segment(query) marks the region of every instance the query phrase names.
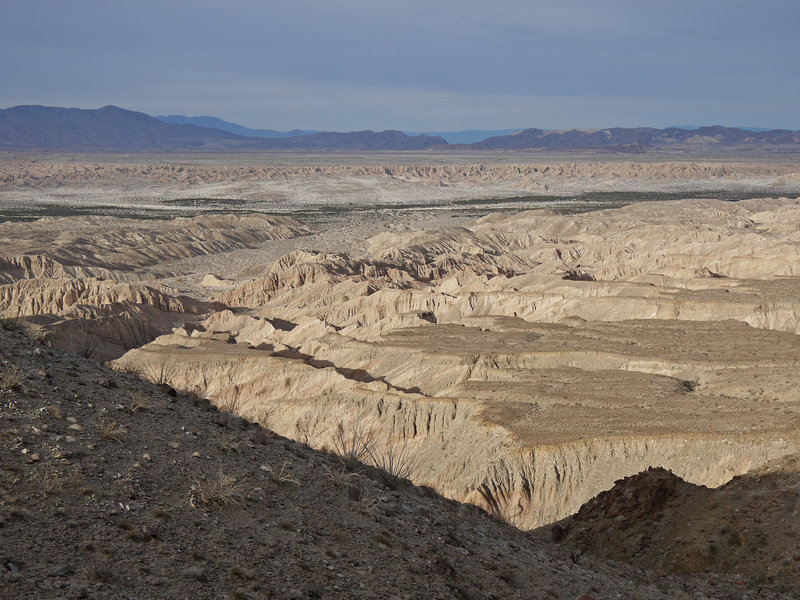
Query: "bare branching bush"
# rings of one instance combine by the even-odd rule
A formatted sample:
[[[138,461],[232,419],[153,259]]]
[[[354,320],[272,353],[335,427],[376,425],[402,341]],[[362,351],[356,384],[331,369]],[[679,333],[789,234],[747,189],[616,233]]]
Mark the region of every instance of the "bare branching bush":
[[[88,320],[75,320],[70,329],[71,347],[73,352],[84,358],[91,359],[95,353],[99,342],[99,337],[96,332],[96,324]]]
[[[333,452],[341,458],[347,471],[356,471],[370,456],[374,443],[373,434],[369,427],[362,420],[346,422],[338,420],[331,436],[331,441],[333,448]]]
[[[407,440],[391,440],[385,445],[372,444],[367,449],[370,461],[377,469],[380,481],[387,487],[392,490],[396,489],[401,482],[411,477],[416,467],[415,456],[408,444]]]
[[[220,470],[217,475],[209,478],[198,476],[193,477],[194,482],[190,490],[189,504],[193,507],[202,506],[208,507],[221,508],[229,504],[235,504],[241,496],[242,486],[234,476],[227,474]]]
[[[264,406],[259,408],[254,420],[256,422],[262,427],[266,429],[272,429],[274,423],[276,412],[276,407],[271,405],[269,406]]]
[[[498,520],[509,524],[516,527],[520,527],[523,517],[523,508],[518,504],[514,504],[508,501],[501,492],[492,490],[485,482],[477,489],[486,504],[487,511],[491,516]]]
[[[115,422],[110,422],[108,423],[100,423],[98,426],[98,432],[101,438],[105,440],[114,441],[122,445],[125,437],[127,437],[127,430],[122,426]]]
[[[231,397],[226,399],[225,399],[216,404],[218,410],[224,413],[236,415],[240,414],[241,402],[239,397]]]
[[[140,377],[158,385],[167,385],[174,374],[174,370],[164,363],[159,364],[145,364],[133,371]]]
[[[290,476],[287,468],[289,463],[284,462],[279,471],[275,469],[270,465],[263,465],[259,468],[269,476],[271,480],[279,484],[294,484],[300,487],[300,482]]]
[[[357,471],[364,463],[376,467],[378,480],[390,489],[396,489],[402,480],[410,478],[416,467],[416,458],[406,439],[393,439],[382,443],[375,429],[371,428],[364,420],[354,420],[347,423],[339,420],[331,436],[333,451],[342,459],[344,467],[350,471]]]

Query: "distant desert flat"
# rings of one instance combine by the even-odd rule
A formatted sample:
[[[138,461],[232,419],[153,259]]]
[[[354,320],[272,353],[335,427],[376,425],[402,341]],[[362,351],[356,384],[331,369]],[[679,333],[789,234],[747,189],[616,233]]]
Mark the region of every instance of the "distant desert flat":
[[[499,153],[389,153],[368,155],[116,156],[66,155],[8,156],[0,160],[0,215],[8,220],[0,225],[0,317],[23,318],[43,341],[103,360],[183,390],[192,391],[286,436],[332,451],[342,437],[365,436],[385,454],[408,455],[412,479],[455,499],[475,503],[526,529],[563,519],[619,479],[652,467],[665,467],[693,483],[715,486],[776,459],[800,452],[800,172],[795,161],[774,158],[685,160]]]

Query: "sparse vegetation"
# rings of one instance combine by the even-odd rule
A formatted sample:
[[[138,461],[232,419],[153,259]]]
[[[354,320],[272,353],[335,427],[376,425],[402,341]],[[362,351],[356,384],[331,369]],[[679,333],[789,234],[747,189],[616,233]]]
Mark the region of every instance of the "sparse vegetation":
[[[500,521],[507,523],[516,527],[520,526],[523,520],[523,510],[520,505],[511,503],[498,490],[493,490],[484,482],[477,490],[483,499],[488,513],[494,518]]]
[[[242,486],[235,476],[227,474],[221,470],[215,476],[208,478],[195,475],[190,491],[189,504],[194,507],[201,506],[219,508],[238,502],[241,496]]]
[[[373,444],[368,447],[367,451],[372,464],[377,468],[380,481],[387,487],[393,490],[397,488],[401,481],[408,479],[412,476],[415,468],[415,457],[408,444],[407,440],[391,440],[384,445]]]
[[[24,318],[20,315],[16,315],[18,316],[0,318],[0,329],[8,331],[22,331],[24,327]]]
[[[346,423],[338,419],[331,437],[332,441],[333,452],[341,458],[346,469],[350,471],[355,471],[369,458],[372,451],[373,440],[371,431],[362,420],[353,420]]]
[[[96,324],[94,321],[81,319],[73,322],[71,338],[72,338],[71,344],[73,351],[80,356],[89,359],[93,358],[99,342],[99,337],[96,332]]]
[[[279,484],[286,484],[290,483],[300,487],[300,483],[289,474],[288,467],[288,463],[285,461],[279,470],[274,469],[271,465],[263,465],[259,468],[269,476],[271,480]]]
[[[240,397],[232,396],[216,404],[217,409],[221,412],[229,414],[238,415],[241,407],[241,402],[239,398]]]
[[[2,374],[0,374],[0,390],[19,391],[23,390],[23,383],[25,378],[22,370],[16,365],[16,364],[12,364],[4,367]]]
[[[157,364],[153,363],[145,363],[138,369],[134,368],[129,371],[139,377],[147,380],[158,385],[168,385],[174,373],[172,368],[167,366],[166,363]]]
[[[132,413],[142,412],[149,409],[149,403],[145,397],[131,392],[129,394],[130,399],[129,404],[129,411]]]
[[[105,440],[114,441],[124,446],[123,440],[127,435],[127,430],[122,426],[115,422],[109,422],[107,423],[100,423],[98,426],[98,432],[101,438]]]
[[[59,471],[50,465],[43,465],[38,467],[34,472],[34,477],[41,490],[46,494],[52,494],[63,487],[64,481]]]

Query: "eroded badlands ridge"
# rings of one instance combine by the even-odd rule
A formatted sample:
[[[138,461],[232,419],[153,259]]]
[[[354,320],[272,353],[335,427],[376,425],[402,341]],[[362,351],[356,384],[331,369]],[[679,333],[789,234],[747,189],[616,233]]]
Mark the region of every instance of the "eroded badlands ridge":
[[[182,295],[157,281],[169,276],[180,276],[180,267],[174,265],[182,260],[200,256],[210,258],[234,250],[258,247],[268,241],[285,239],[309,233],[311,229],[288,217],[208,215],[190,219],[152,221],[99,217],[44,218],[32,223],[0,223],[0,319],[23,319],[38,330],[38,335],[58,346],[97,359],[116,358],[129,349],[143,344],[179,324],[195,320],[222,306]]]
[[[232,285],[213,300],[228,307],[127,353],[116,363],[208,397],[283,434],[320,447],[334,448],[338,437],[370,437],[386,456],[409,451],[413,457],[413,479],[456,499],[475,502],[526,528],[562,519],[618,479],[653,466],[663,466],[694,483],[715,486],[768,461],[800,450],[798,363],[800,359],[800,200],[780,199],[737,202],[691,201],[644,204],[568,217],[543,211],[489,216],[471,225],[373,237],[365,257],[297,251],[258,271],[250,265],[247,279],[222,272]]]

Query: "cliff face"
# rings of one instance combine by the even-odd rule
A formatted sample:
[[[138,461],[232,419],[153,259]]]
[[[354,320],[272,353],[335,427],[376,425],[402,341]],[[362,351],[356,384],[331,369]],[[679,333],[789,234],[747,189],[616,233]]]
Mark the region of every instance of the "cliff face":
[[[343,429],[351,438],[368,436],[384,455],[404,451],[413,456],[413,478],[457,499],[475,502],[527,528],[562,519],[618,479],[651,466],[662,466],[695,483],[715,486],[775,458],[798,451],[800,424],[797,420],[800,311],[797,292],[800,273],[800,205],[791,199],[737,202],[701,201],[644,204],[569,217],[537,212],[487,217],[470,226],[373,237],[366,257],[356,260],[341,254],[298,252],[283,258],[252,279],[221,293],[216,300],[234,309],[217,312],[194,327],[179,329],[123,356],[117,365],[156,374],[176,387],[193,390],[285,434],[330,449]]]

